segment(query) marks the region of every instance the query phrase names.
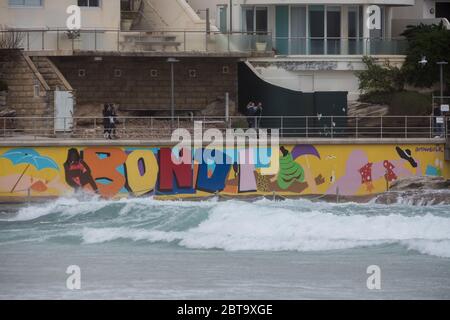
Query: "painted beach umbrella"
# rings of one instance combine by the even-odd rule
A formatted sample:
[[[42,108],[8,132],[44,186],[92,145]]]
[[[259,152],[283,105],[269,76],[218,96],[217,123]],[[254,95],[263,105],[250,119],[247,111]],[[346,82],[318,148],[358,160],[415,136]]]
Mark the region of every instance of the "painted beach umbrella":
[[[0,158],[4,158],[9,160],[15,165],[23,164],[27,164],[26,168],[22,173],[18,180],[12,188],[11,193],[13,192],[20,181],[30,166],[34,166],[39,171],[47,168],[54,169],[59,169],[59,168],[55,161],[50,158],[42,156],[39,153],[32,149],[14,149],[6,152],[0,156]]]
[[[301,156],[308,155],[312,155],[320,159],[320,154],[316,148],[312,145],[300,144],[301,145],[296,145],[293,149],[291,153],[292,153],[292,157],[294,160]]]

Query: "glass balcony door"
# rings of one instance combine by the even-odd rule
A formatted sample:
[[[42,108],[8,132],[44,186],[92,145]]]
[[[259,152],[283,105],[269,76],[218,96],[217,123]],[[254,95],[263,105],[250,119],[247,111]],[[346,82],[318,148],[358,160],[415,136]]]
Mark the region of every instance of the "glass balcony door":
[[[227,6],[221,5],[222,6],[218,6],[218,15],[219,25],[219,29],[221,33],[226,33],[228,29],[227,26],[228,19],[227,18],[227,10],[228,10]]]
[[[309,27],[310,49],[310,54],[324,54],[325,46],[324,37],[325,39],[325,5],[311,5],[307,8],[309,8]]]
[[[325,52],[328,54],[340,54],[341,44],[341,6],[326,6],[326,31]]]
[[[290,15],[290,43],[289,54],[296,55],[303,55],[307,53],[307,15],[306,6],[291,6]]]
[[[252,6],[250,7],[243,7],[242,12],[243,21],[242,25],[243,27],[243,31],[251,33],[255,32],[260,33],[268,33],[268,18],[267,7],[256,7]]]

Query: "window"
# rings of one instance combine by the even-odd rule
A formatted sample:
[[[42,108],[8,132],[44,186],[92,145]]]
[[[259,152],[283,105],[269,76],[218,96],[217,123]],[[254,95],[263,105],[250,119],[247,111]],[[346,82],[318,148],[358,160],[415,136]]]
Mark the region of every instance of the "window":
[[[243,7],[242,11],[243,19],[243,31],[248,32],[253,32],[264,33],[268,31],[268,15],[266,7]]]
[[[42,7],[43,3],[43,0],[9,0],[8,2],[9,6],[16,6],[33,7]]]
[[[227,31],[227,22],[228,24],[227,15],[227,11],[228,9],[226,5],[219,5],[218,8],[218,13],[219,29],[221,33],[226,33]]]
[[[309,34],[311,39],[310,42],[310,50],[311,54],[323,54],[324,52],[325,23],[325,7],[322,5],[309,5]]]
[[[195,69],[190,69],[188,73],[189,73],[189,77],[191,78],[195,78],[197,77],[197,73]]]
[[[79,69],[78,72],[78,76],[80,77],[84,77],[86,76],[86,72],[85,69]]]
[[[358,27],[359,27],[358,20],[359,16],[358,15],[358,7],[349,7],[348,12],[348,37],[351,38],[356,38],[359,36]]]
[[[229,70],[230,72],[229,67],[230,66],[223,66],[222,69],[222,73],[225,74],[229,74]]]
[[[307,14],[305,6],[292,6],[290,12],[291,31],[290,52],[292,54],[306,54],[306,24],[307,20],[306,18]]]
[[[100,0],[78,0],[78,6],[83,7],[99,7],[100,5]]]

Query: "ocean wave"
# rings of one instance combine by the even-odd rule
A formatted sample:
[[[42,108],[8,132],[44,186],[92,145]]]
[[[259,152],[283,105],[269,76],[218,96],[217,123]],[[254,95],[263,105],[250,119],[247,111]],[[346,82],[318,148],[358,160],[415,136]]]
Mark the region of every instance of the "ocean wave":
[[[272,201],[265,199],[249,202],[233,200],[227,201],[160,201],[149,198],[141,199],[125,199],[117,201],[109,201],[98,199],[69,199],[59,199],[46,204],[28,206],[19,210],[17,216],[0,222],[0,243],[20,239],[27,241],[31,238],[40,236],[47,241],[64,238],[86,245],[106,243],[113,241],[141,241],[151,243],[172,243],[179,246],[192,249],[216,249],[232,251],[251,250],[274,251],[322,251],[395,244],[426,254],[450,258],[450,223],[449,206],[420,207],[401,204],[389,205],[373,203],[360,204],[354,203],[336,204],[324,202],[313,202],[304,199],[300,200]]]

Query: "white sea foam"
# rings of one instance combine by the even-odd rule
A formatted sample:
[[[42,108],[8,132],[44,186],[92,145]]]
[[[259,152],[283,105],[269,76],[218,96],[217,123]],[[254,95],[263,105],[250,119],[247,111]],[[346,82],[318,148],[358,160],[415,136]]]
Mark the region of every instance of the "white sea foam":
[[[85,244],[99,243],[121,239],[136,241],[163,242],[175,242],[184,247],[196,249],[221,249],[233,251],[244,250],[264,250],[277,251],[281,250],[308,251],[334,250],[385,244],[399,244],[422,253],[446,257],[450,257],[450,218],[426,213],[408,216],[399,214],[375,215],[367,215],[365,211],[366,205],[354,205],[357,212],[337,214],[331,210],[336,206],[322,203],[316,208],[307,210],[305,202],[300,203],[297,209],[291,205],[295,203],[294,199],[283,208],[283,204],[264,201],[249,203],[234,201],[214,203],[208,210],[206,218],[195,225],[180,231],[168,230],[159,230],[158,227],[148,229],[136,227],[128,227],[84,228],[80,233]],[[161,210],[170,216],[170,212]],[[309,202],[310,207],[315,205]]]

